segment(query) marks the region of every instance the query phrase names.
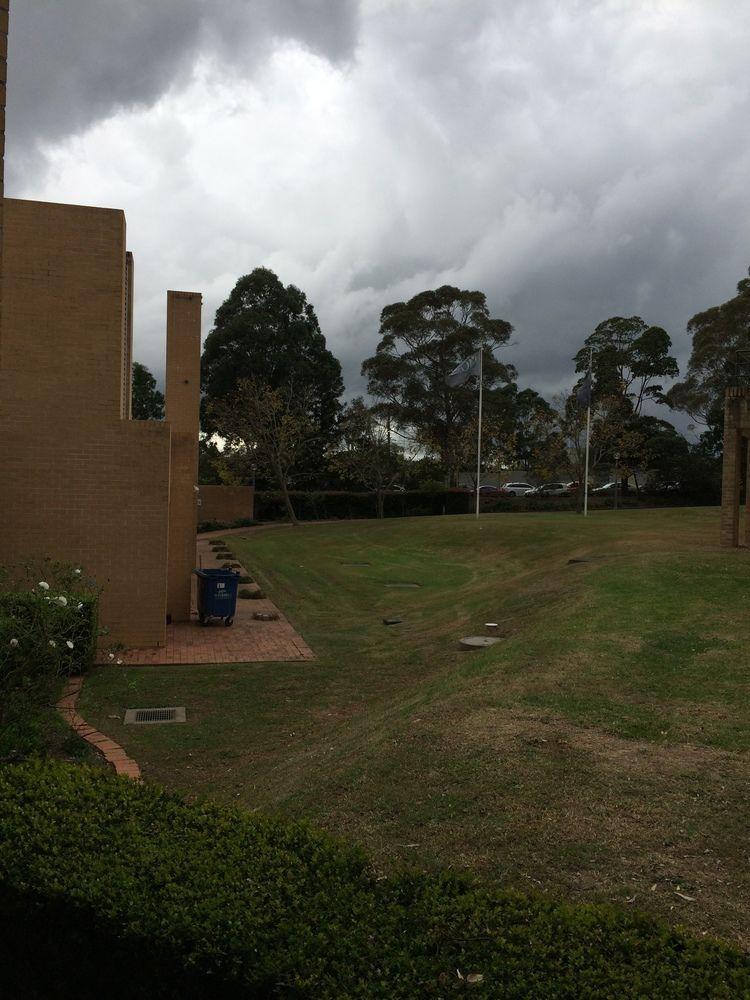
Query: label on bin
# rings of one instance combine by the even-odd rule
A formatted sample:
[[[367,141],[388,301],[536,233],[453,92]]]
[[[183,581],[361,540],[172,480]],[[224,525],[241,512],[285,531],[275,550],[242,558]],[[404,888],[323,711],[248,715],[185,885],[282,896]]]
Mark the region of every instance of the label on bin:
[[[225,584],[223,582],[217,581],[216,584],[216,588],[219,589],[223,589],[225,588]]]

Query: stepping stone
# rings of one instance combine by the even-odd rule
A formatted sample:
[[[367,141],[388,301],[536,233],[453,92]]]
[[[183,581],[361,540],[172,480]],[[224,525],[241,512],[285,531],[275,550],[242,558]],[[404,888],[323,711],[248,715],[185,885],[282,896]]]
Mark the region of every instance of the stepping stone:
[[[417,589],[421,587],[421,584],[412,582],[387,582],[383,585],[390,588],[411,589]]]
[[[396,625],[404,622],[403,618],[393,617],[390,618],[383,618],[383,624],[388,625]]]
[[[462,650],[471,651],[475,651],[487,648],[501,641],[499,638],[488,636],[470,636],[459,639],[459,645]]]

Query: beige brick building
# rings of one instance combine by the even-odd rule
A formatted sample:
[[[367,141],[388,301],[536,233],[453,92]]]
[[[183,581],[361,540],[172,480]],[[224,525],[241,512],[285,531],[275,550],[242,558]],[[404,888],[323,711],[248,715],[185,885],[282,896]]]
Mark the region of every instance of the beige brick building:
[[[201,295],[190,292],[168,292],[166,422],[131,420],[133,261],[126,248],[125,215],[117,210],[0,198],[0,463],[0,510],[3,517],[5,564],[13,567],[43,556],[82,565],[103,589],[100,620],[110,629],[110,639],[130,645],[163,645],[167,619],[178,621],[190,618],[190,586],[195,554]],[[8,0],[0,0],[2,130],[4,136],[5,82]]]

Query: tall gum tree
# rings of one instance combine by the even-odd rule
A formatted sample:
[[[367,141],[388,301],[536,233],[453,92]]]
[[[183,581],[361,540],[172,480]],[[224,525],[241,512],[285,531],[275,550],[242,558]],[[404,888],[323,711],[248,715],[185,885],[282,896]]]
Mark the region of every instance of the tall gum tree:
[[[634,414],[639,415],[646,400],[661,402],[663,398],[663,379],[676,377],[679,372],[676,360],[670,354],[671,340],[666,331],[659,327],[647,325],[640,316],[612,317],[599,324],[575,356],[576,372],[581,373],[588,370],[590,353],[592,354],[594,379],[601,395],[622,395],[630,401]]]
[[[674,385],[665,396],[671,408],[686,412],[697,422],[708,428],[704,443],[713,451],[720,451],[722,446],[723,404],[724,391],[737,377],[737,351],[750,349],[750,276],[738,282],[736,296],[724,303],[694,315],[687,324],[687,331],[692,339],[692,350],[684,380]]]
[[[407,301],[387,305],[381,313],[380,338],[375,354],[363,362],[362,373],[367,379],[368,392],[376,401],[376,410],[395,425],[412,435],[417,442],[438,456],[455,483],[458,471],[456,457],[462,450],[457,443],[463,429],[475,416],[478,395],[472,385],[450,389],[445,379],[460,362],[482,348],[486,405],[491,412],[495,392],[515,379],[515,368],[497,359],[493,352],[509,340],[513,328],[506,320],[490,317],[485,294],[445,285],[435,290],[422,292]]]

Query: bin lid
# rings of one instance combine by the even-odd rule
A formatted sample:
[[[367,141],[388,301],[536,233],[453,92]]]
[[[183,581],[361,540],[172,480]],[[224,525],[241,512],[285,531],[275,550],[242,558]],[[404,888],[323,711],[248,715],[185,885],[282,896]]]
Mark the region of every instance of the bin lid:
[[[240,576],[239,571],[231,569],[213,568],[205,569],[197,568],[192,571],[197,576],[205,578],[218,577],[229,577]]]

